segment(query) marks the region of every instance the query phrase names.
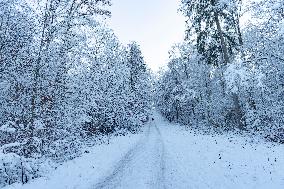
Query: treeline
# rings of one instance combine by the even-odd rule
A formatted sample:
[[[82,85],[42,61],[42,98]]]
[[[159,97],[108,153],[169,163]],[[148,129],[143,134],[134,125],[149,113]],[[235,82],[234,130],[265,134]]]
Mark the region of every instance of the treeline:
[[[254,134],[260,134],[272,141],[284,142],[284,33],[283,29],[284,19],[284,4],[282,0],[265,1],[213,0],[208,1],[198,0],[194,1],[188,0],[182,0],[180,10],[187,19],[186,39],[172,48],[168,68],[161,72],[156,87],[156,105],[160,111],[168,120],[205,130],[217,130],[221,131],[238,129],[248,131]]]
[[[147,118],[150,108],[151,94],[150,75],[142,56],[139,45],[134,42],[127,46],[123,46],[112,31],[101,20],[105,19],[111,15],[109,8],[112,3],[108,0],[37,0],[33,1],[17,0],[0,0],[0,7],[0,160],[0,187],[15,182],[25,183],[41,174],[41,166],[45,160],[62,161],[73,158],[80,153],[80,148],[84,143],[92,141],[98,135],[114,133],[136,132]]]

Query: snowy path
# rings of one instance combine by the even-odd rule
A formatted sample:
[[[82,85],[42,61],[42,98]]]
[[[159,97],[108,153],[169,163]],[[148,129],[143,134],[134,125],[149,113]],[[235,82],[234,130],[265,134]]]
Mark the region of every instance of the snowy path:
[[[94,189],[127,188],[134,188],[138,189],[151,188],[156,189],[165,188],[164,183],[164,147],[160,132],[156,124],[149,125],[144,137],[132,148],[128,151],[126,155],[121,159],[115,167],[114,171],[108,176],[102,179],[102,181],[95,185]]]
[[[90,150],[90,153],[71,161],[67,162],[56,170],[52,172],[45,178],[41,178],[23,186],[18,184],[4,188],[7,189],[115,189],[159,189],[163,188],[172,189],[229,189],[271,189],[284,189],[284,145],[275,145],[270,143],[260,142],[250,142],[251,139],[230,134],[216,136],[195,134],[191,131],[186,131],[181,127],[167,122],[159,115],[155,113],[155,120],[145,127],[144,132],[138,135],[123,136],[112,139],[109,145],[99,145]]]
[[[135,188],[140,189],[158,189],[162,188],[173,189],[211,189],[226,189],[230,188],[243,189],[250,189],[254,188],[261,189],[270,189],[268,188],[280,189],[284,188],[284,145],[274,146],[268,143],[249,143],[245,137],[225,135],[223,136],[213,136],[195,135],[189,131],[185,131],[176,125],[170,124],[162,118],[159,114],[155,114],[155,120],[149,126],[141,140],[132,148],[127,153],[119,162],[108,176],[102,178],[92,189],[131,189]]]

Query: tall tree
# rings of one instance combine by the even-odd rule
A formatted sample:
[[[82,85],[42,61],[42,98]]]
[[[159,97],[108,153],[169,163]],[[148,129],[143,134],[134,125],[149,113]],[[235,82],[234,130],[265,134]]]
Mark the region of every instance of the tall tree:
[[[146,72],[146,65],[142,56],[142,53],[139,46],[136,42],[132,42],[134,43],[129,44],[128,49],[129,47],[128,58],[128,63],[130,67],[130,84],[133,91],[135,91],[136,86],[142,74]]]
[[[195,0],[197,1],[189,0],[182,0],[180,9],[186,17],[187,21],[186,39],[195,42],[199,53],[203,55],[207,62],[207,63],[216,65],[220,66],[221,61],[224,65],[230,62],[230,58],[233,54],[234,50],[238,49],[238,48],[242,40],[238,38],[239,34],[238,7],[238,1],[236,0],[223,1],[217,0]]]
[[[128,47],[127,63],[128,63],[130,70],[130,79],[129,77],[130,83],[132,99],[133,99],[132,105],[136,106],[138,111],[136,113],[137,115],[142,114],[149,114],[149,111],[151,100],[150,94],[151,90],[151,84],[149,79],[150,77],[149,71],[147,69],[146,64],[142,55],[142,53],[139,46],[136,42],[134,42],[128,45]]]
[[[34,71],[34,82],[32,100],[32,108],[31,127],[33,127],[35,120],[39,117],[44,118],[39,115],[46,115],[47,119],[53,121],[53,124],[58,123],[64,118],[64,112],[66,109],[66,90],[67,92],[66,80],[68,72],[68,58],[76,55],[76,49],[79,41],[82,38],[78,31],[82,30],[85,27],[93,27],[96,22],[95,17],[98,15],[105,15],[110,16],[110,12],[103,7],[110,6],[111,4],[109,0],[88,0],[84,1],[76,0],[71,1],[67,0],[60,1],[56,0],[44,1],[44,6],[42,11],[40,26],[40,35],[38,39],[39,42],[37,59]],[[45,105],[47,102],[53,104],[47,109],[40,108]],[[48,91],[40,89],[45,89],[48,86]],[[40,0],[38,5],[42,4]],[[53,116],[53,120],[49,118]]]

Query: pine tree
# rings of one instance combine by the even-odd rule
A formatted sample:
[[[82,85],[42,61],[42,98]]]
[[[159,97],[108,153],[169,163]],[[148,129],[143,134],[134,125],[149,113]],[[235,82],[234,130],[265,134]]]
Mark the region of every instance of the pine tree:
[[[186,17],[187,21],[186,39],[190,41],[195,43],[199,53],[203,55],[207,63],[219,66],[221,65],[220,62],[223,64],[228,64],[230,61],[230,56],[232,56],[235,50],[238,49],[241,43],[241,39],[238,38],[239,36],[238,7],[238,2],[235,0],[231,0],[226,2],[218,0],[195,0],[197,1],[189,0],[182,0],[180,9]]]
[[[136,42],[134,42],[128,45],[129,50],[128,55],[128,62],[130,69],[130,84],[133,91],[135,91],[141,75],[146,72],[146,65],[142,56],[142,53],[139,46]]]
[[[136,42],[134,42],[128,45],[127,65],[128,63],[130,70],[130,76],[129,80],[130,84],[131,94],[133,102],[131,104],[135,107],[136,107],[134,111],[137,116],[148,116],[150,107],[151,99],[151,94],[150,96],[151,90],[150,75],[148,70],[147,69],[146,64],[143,58],[142,53],[139,46]],[[144,114],[142,115],[139,114]]]
[[[225,97],[225,83],[224,74],[225,66],[232,62],[233,56],[237,54],[242,44],[242,40],[239,27],[239,14],[238,9],[240,1],[235,0],[224,1],[218,0],[199,0],[195,1],[189,0],[183,0],[182,2],[181,10],[187,18],[187,22],[186,39],[191,42],[195,43],[199,54],[201,54],[207,64],[211,64],[216,67],[215,74],[219,75],[219,77],[223,93],[223,97]],[[232,100],[233,107],[231,111],[235,115],[229,119],[236,119],[237,124],[240,128],[244,127],[241,120],[243,115],[240,104],[239,98],[237,94],[231,91],[230,96]],[[208,99],[212,98],[209,94]]]

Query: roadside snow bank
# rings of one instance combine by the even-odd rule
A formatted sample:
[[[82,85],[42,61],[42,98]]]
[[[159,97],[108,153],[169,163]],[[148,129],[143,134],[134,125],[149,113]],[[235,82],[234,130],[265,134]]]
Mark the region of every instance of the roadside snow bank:
[[[98,145],[86,150],[86,153],[80,157],[65,163],[52,172],[48,173],[46,177],[39,178],[32,181],[24,185],[20,184],[15,184],[7,186],[2,189],[76,189],[74,188],[82,189],[86,189],[93,185],[104,175],[113,167],[141,137],[142,134],[134,134],[136,135],[131,135],[115,137],[110,140],[110,144],[106,144]]]
[[[176,188],[181,189],[196,188],[207,189],[205,188],[222,189],[242,189],[240,188],[250,189],[254,188],[261,189],[284,189],[284,145],[275,145],[274,143],[260,142],[248,142],[251,140],[240,136],[226,135],[220,135],[216,136],[196,134],[190,131],[186,131],[181,127],[174,125],[168,123],[161,118],[157,121],[165,144],[166,152],[166,170],[165,179],[169,188]]]

